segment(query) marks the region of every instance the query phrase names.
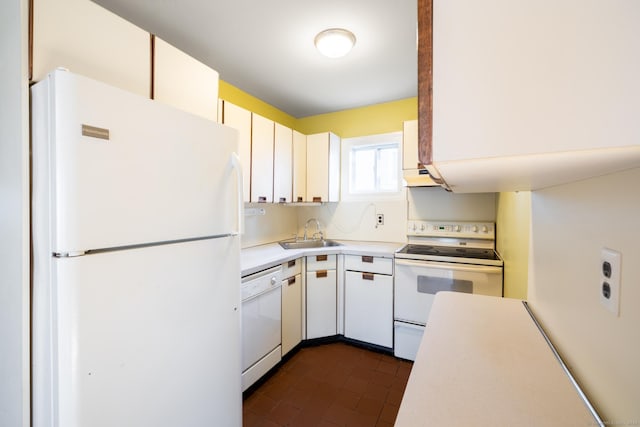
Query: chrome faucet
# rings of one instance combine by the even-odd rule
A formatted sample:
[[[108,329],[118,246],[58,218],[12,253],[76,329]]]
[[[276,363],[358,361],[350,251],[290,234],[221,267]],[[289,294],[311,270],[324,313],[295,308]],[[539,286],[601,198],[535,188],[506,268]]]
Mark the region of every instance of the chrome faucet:
[[[320,228],[320,224],[318,219],[316,218],[311,218],[305,223],[304,232],[304,241],[308,240],[308,236],[307,232],[308,226],[310,222],[315,222],[316,226],[316,233],[314,233],[313,238],[315,238],[316,234],[319,234],[321,240],[325,240],[322,232]]]

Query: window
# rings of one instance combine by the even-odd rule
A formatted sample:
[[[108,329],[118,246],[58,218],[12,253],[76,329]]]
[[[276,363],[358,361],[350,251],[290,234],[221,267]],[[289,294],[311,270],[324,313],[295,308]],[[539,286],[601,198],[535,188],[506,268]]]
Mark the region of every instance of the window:
[[[398,178],[397,173],[398,153],[399,149],[397,144],[388,144],[384,145],[362,146],[352,147],[350,154],[350,193],[357,194],[367,193],[396,192],[398,189]]]
[[[357,199],[361,196],[385,198],[398,196],[401,191],[400,147],[401,133],[392,133],[356,138],[343,139],[343,199]]]

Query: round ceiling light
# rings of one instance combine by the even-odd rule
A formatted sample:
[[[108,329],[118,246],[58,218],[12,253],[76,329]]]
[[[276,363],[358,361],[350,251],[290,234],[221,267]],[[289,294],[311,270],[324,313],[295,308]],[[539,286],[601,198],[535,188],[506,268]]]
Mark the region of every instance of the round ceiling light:
[[[356,40],[355,34],[345,29],[337,28],[333,28],[322,31],[315,37],[314,42],[317,49],[324,55],[330,58],[337,58],[345,56],[354,47]]]

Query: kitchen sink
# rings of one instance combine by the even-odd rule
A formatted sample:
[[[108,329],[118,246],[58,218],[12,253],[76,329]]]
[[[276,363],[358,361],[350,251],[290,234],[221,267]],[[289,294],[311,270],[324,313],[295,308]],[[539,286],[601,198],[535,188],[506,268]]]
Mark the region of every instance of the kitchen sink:
[[[330,247],[341,246],[341,244],[335,241],[331,240],[317,239],[312,240],[288,241],[283,241],[278,243],[285,249],[300,249],[315,248]]]

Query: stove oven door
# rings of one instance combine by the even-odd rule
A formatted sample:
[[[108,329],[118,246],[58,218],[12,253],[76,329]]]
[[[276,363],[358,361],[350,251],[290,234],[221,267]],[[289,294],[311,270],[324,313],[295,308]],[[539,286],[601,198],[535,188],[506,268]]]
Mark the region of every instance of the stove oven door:
[[[432,304],[436,293],[440,291],[450,291],[471,293],[494,296],[502,296],[502,286],[503,276],[501,267],[427,261],[408,260],[395,258],[395,277],[394,316],[395,320],[424,325],[427,321]]]

